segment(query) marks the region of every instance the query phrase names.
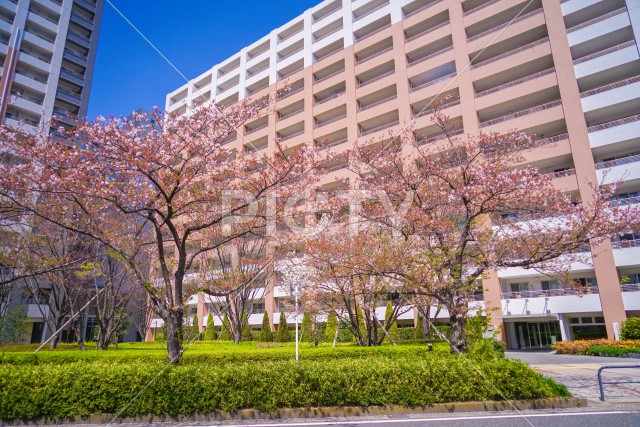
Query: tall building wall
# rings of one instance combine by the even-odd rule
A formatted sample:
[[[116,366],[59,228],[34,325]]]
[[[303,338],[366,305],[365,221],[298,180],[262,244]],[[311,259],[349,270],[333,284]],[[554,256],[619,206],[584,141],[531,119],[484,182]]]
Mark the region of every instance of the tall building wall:
[[[64,127],[72,125],[75,117],[85,117],[87,110],[104,0],[3,0],[0,4],[0,62],[2,66],[2,76],[0,80],[0,121],[16,127],[20,122],[30,127],[48,122],[55,115]]]
[[[166,96],[166,111],[181,113],[196,102],[213,102],[228,106],[246,97],[258,99],[290,84],[290,89],[275,105],[276,112],[248,123],[227,141],[231,148],[273,151],[278,137],[286,148],[303,144],[330,145],[339,154],[360,139],[377,139],[409,127],[424,145],[442,137],[423,109],[433,101],[448,96],[444,109],[463,134],[519,129],[549,143],[525,153],[527,160],[552,176],[556,187],[589,199],[589,182],[609,183],[620,178],[623,182],[613,203],[637,204],[640,200],[640,59],[638,47],[640,0],[326,0]],[[497,271],[485,279],[485,305],[496,308],[495,318],[502,324],[511,349],[547,346],[553,341],[601,335],[615,336],[618,325],[629,315],[640,315],[640,236],[631,234],[614,238],[594,250],[593,263],[573,265],[572,276],[585,285],[582,292],[563,290],[547,276],[533,270],[515,269]],[[339,187],[339,178],[354,178],[338,155],[321,181],[327,191]],[[278,299],[286,297],[274,291],[266,295],[272,322],[278,319]]]

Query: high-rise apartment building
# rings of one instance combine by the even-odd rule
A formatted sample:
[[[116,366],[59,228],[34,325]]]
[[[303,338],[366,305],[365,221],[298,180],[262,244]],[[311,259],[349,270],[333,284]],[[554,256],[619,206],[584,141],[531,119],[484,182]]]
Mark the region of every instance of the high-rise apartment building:
[[[59,121],[58,126],[72,127],[77,117],[86,116],[104,0],[0,0],[0,123],[28,130],[47,123],[55,116]],[[36,295],[17,283],[9,292],[3,292],[0,302],[0,312],[17,305],[25,307],[29,335],[23,338],[32,342],[40,342],[51,336],[52,331],[47,329],[45,319],[50,313],[48,306],[49,292]],[[90,340],[95,322],[95,316],[82,316],[83,329]],[[65,330],[61,334],[63,340],[74,338],[73,332]],[[6,273],[5,268],[0,265],[0,273]]]
[[[35,126],[47,122],[54,116],[58,117],[61,125],[73,125],[75,116],[82,117],[86,115],[104,0],[1,0],[0,5],[0,63],[2,67],[2,76],[0,80],[0,123],[11,125],[25,124]]]
[[[302,144],[329,145],[340,154],[357,140],[377,138],[411,124],[417,138],[426,145],[442,136],[422,109],[433,101],[450,95],[444,109],[464,134],[519,129],[550,143],[526,153],[527,160],[554,178],[554,184],[567,192],[589,196],[589,182],[606,184],[618,179],[624,181],[612,203],[640,204],[640,0],[326,0],[166,96],[166,111],[182,113],[195,102],[209,102],[227,106],[247,97],[254,99],[273,94],[287,83],[292,87],[275,105],[276,113],[253,120],[228,139],[229,147],[273,151],[276,137],[288,148]],[[493,316],[502,322],[505,337],[511,349],[547,347],[555,341],[616,335],[620,323],[629,315],[640,315],[640,236],[628,233],[604,244],[592,263],[572,265],[571,275],[584,286],[580,292],[565,289],[539,271],[516,268],[503,270],[483,280],[484,306],[498,308]],[[351,177],[339,155],[327,167],[322,184],[327,191],[341,186],[338,179]],[[259,306],[269,312],[271,323],[277,323],[283,300],[289,297],[277,289],[267,291]],[[218,303],[201,295],[191,301],[200,325],[205,324],[210,304]],[[401,316],[399,325],[414,325],[413,311]],[[262,318],[262,312],[250,315],[251,326],[258,329]],[[446,321],[448,314],[443,310],[435,321]]]

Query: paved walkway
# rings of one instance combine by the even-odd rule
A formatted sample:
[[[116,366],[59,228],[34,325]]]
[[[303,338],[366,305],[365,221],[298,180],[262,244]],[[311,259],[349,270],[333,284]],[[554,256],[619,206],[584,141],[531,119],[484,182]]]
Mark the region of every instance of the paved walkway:
[[[533,367],[537,371],[566,385],[572,394],[576,397],[585,398],[589,400],[590,405],[600,405],[597,375],[598,369],[603,366],[640,366],[640,360],[625,358],[560,355],[549,352],[507,352],[506,357],[523,360]],[[630,368],[603,370],[603,382],[636,382],[628,384],[605,384],[605,401],[611,403],[640,403],[640,368]]]

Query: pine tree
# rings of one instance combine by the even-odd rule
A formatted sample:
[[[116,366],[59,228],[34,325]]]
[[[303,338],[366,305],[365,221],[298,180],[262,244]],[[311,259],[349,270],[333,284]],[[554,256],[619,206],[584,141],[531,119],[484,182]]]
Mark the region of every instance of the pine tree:
[[[248,341],[252,341],[252,339],[251,328],[247,319],[247,315],[245,311],[242,317],[242,321],[244,324],[244,326],[242,330],[242,334],[241,341],[245,342]]]
[[[310,313],[304,313],[302,321],[301,330],[302,335],[300,338],[300,342],[313,342],[313,336],[312,321]]]
[[[223,322],[220,335],[220,340],[223,341],[228,341],[232,340],[230,330],[230,325],[227,314],[225,314],[223,320]]]
[[[288,329],[285,313],[282,310],[280,313],[280,318],[277,332],[276,337],[277,342],[290,342],[290,333]]]
[[[416,323],[414,338],[417,339],[424,339],[424,331],[422,321],[422,319],[418,316]]]
[[[273,340],[273,333],[272,333],[269,321],[269,317],[267,311],[265,311],[263,317],[262,327],[260,335],[260,341],[263,342],[272,342]]]
[[[337,317],[335,313],[330,313],[327,319],[325,333],[325,341],[330,343],[334,343],[333,342],[338,325],[338,321]]]
[[[204,339],[206,341],[213,341],[216,339],[216,335],[213,317],[212,313],[209,313],[207,320],[206,329],[205,328]]]
[[[368,345],[367,330],[365,323],[363,310],[360,308],[357,309],[358,323],[358,327],[360,331],[361,336],[363,340],[363,345]]]
[[[199,328],[198,316],[197,313],[194,317],[193,315],[193,320],[190,332],[189,340],[200,340],[201,338]]]
[[[398,337],[397,328],[397,324],[394,320],[389,327],[388,329],[388,333],[389,335],[393,340],[395,343],[397,340],[397,335]],[[393,306],[390,300],[388,302],[386,307],[385,318],[387,324],[391,321],[393,314]]]

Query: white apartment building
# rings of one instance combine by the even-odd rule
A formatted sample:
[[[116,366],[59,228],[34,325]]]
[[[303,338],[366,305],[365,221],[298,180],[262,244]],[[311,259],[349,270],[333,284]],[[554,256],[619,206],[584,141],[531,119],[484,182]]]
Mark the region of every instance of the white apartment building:
[[[55,115],[64,127],[74,125],[74,117],[82,117],[86,115],[92,78],[104,0],[1,0],[0,5],[0,62],[2,66],[0,82],[0,122],[16,126],[20,123],[35,126],[47,122]]]
[[[104,0],[0,0],[0,124],[23,127],[28,130],[50,121],[53,116],[58,118],[59,126],[70,127],[74,125],[76,117],[85,117],[87,110]],[[0,301],[0,310],[15,305],[24,305],[27,315],[31,342],[41,342],[50,336],[52,331],[46,331],[45,318],[49,311],[43,295],[36,299],[25,290],[17,286],[4,301]],[[95,321],[95,316],[88,315],[83,317],[83,328],[90,338]],[[64,331],[62,339],[66,339],[70,332]]]

